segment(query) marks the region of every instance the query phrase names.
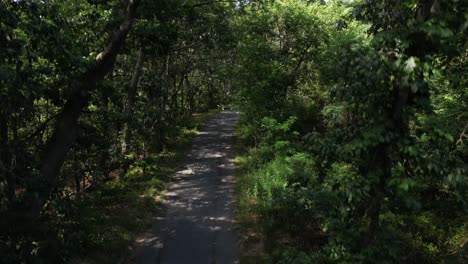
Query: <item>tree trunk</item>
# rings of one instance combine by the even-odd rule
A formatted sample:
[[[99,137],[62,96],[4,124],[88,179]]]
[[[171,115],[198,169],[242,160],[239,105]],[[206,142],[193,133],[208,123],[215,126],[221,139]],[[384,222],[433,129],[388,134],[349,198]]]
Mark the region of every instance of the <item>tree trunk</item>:
[[[186,78],[183,74],[181,81],[181,88],[180,86],[181,92],[181,103],[180,105],[182,110],[181,112],[183,117],[185,117],[186,110],[185,107],[185,100],[184,95],[185,97],[184,90],[184,82]]]
[[[142,69],[144,62],[144,53],[141,48],[138,53],[137,60],[134,69],[134,71],[131,82],[128,92],[127,97],[127,104],[124,110],[124,115],[126,119],[123,130],[122,155],[127,154],[127,149],[131,139],[131,135],[130,130],[128,124],[128,120],[132,114],[135,103],[136,94],[138,85],[141,75]]]
[[[77,196],[80,196],[81,190],[81,177],[80,172],[82,171],[78,168],[80,167],[79,164],[77,157],[76,148],[74,148],[73,151],[73,169],[75,185],[75,191]]]
[[[105,140],[105,146],[106,146],[98,161],[99,166],[103,172],[103,176],[107,176],[109,174],[111,165],[110,163],[112,159],[110,158],[110,154],[109,150],[112,144],[112,135],[107,135],[104,140]],[[103,109],[102,114],[103,114],[102,118],[104,126],[104,131],[112,131],[110,126],[111,124],[109,117],[109,98],[110,94],[108,89],[102,91],[101,95],[102,99],[102,105]],[[113,73],[112,75],[113,68],[109,74],[112,83]]]
[[[397,145],[395,141],[379,144],[372,152],[374,157],[369,166],[369,173],[379,173],[379,181],[374,187],[370,204],[367,209],[365,218],[368,219],[367,236],[364,244],[368,245],[376,239],[378,230],[380,223],[379,218],[383,199],[384,199],[387,187],[387,182],[391,175],[392,161],[390,157],[392,146]],[[393,99],[393,105],[388,111],[388,117],[392,122],[392,129],[398,140],[404,139],[408,137],[408,115],[407,108],[409,104],[408,99],[408,90],[402,87],[398,87],[392,94]],[[418,0],[417,9],[415,16],[417,21],[421,24],[430,18],[433,6],[437,4],[437,0]],[[418,54],[421,58],[426,54]],[[417,54],[406,54],[411,56]],[[422,74],[419,78],[423,79]]]
[[[170,66],[170,58],[169,53],[166,57],[165,68],[165,77],[163,82],[162,83],[164,86],[161,90],[163,94],[162,95],[162,110],[164,110],[160,113],[165,116],[166,108],[168,108],[168,107],[170,84],[170,78],[171,78],[169,70]]]
[[[9,165],[10,161],[9,143],[8,136],[8,128],[7,119],[4,114],[0,113],[0,175],[5,178],[0,178],[1,183],[4,179],[6,184],[6,192],[8,203],[7,207],[16,202],[16,197],[15,193],[16,185]]]
[[[98,81],[102,80],[109,72],[115,62],[117,54],[124,43],[134,21],[139,0],[128,0],[125,18],[114,34],[108,46],[97,56],[95,65],[85,73],[80,86],[76,89],[74,93],[66,102],[56,122],[54,131],[50,139],[47,144],[46,150],[42,156],[42,166],[40,170],[42,177],[40,186],[33,186],[34,190],[30,192],[33,196],[32,200],[31,209],[33,216],[38,216],[43,205],[57,184],[58,180],[58,175],[65,160],[66,155],[78,136],[80,127],[78,123],[82,110],[88,105],[89,97],[89,92],[95,88]]]
[[[386,193],[388,179],[391,177],[391,168],[392,162],[390,158],[389,147],[388,143],[381,143],[372,150],[372,156],[369,162],[369,171],[366,173],[371,177],[378,174],[378,182],[374,186],[371,192],[371,199],[365,214],[365,219],[368,219],[367,224],[367,235],[363,242],[367,246],[376,240],[378,228],[380,223],[379,218],[380,217],[381,205]]]
[[[214,107],[215,102],[214,101],[213,84],[213,83],[211,80],[208,85],[209,99],[209,108],[207,110],[213,109]]]
[[[187,74],[186,78],[187,90],[186,100],[188,105],[188,117],[189,117],[193,114],[194,110],[194,100],[193,87],[191,86],[190,81]]]

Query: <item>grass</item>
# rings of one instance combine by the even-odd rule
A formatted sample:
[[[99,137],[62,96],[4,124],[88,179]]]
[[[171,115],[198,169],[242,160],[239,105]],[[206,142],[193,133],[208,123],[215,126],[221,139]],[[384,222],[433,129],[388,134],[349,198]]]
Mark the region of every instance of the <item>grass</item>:
[[[71,263],[120,263],[131,251],[132,245],[137,235],[149,229],[158,214],[166,185],[174,174],[199,127],[216,115],[218,111],[210,111],[210,112],[194,115],[185,127],[181,128],[179,135],[170,147],[159,153],[150,154],[144,159],[135,161],[130,167],[124,180],[115,179],[101,186],[96,190],[80,198],[77,202],[77,220],[80,224],[80,228],[75,236],[83,242],[81,251],[86,251],[85,255],[75,258]]]
[[[236,221],[238,223],[240,230],[241,249],[240,264],[254,264],[269,263],[269,259],[265,247],[265,235],[262,224],[259,218],[260,216],[257,210],[255,210],[256,200],[250,195],[251,185],[252,170],[248,150],[240,140],[237,140],[235,148],[236,153],[235,164],[235,174],[236,184],[235,188],[237,200]]]

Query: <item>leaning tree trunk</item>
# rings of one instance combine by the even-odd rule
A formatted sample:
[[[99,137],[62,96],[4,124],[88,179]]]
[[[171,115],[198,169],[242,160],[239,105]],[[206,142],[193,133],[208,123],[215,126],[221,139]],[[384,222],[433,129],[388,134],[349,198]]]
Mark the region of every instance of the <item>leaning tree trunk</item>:
[[[137,7],[139,0],[128,0],[126,10],[125,18],[113,35],[109,44],[96,58],[94,66],[87,71],[82,78],[80,85],[66,102],[56,122],[54,131],[42,156],[41,162],[42,166],[40,170],[43,184],[36,186],[32,193],[33,197],[31,207],[31,211],[34,216],[38,216],[43,205],[57,184],[58,180],[58,175],[70,148],[77,138],[79,133],[79,126],[78,121],[84,108],[88,105],[89,99],[89,92],[95,88],[98,81],[102,80],[109,72],[115,63],[116,57],[126,38],[135,20]]]
[[[122,133],[123,135],[122,147],[121,151],[122,155],[126,155],[128,150],[129,145],[131,140],[131,135],[129,127],[129,119],[133,112],[138,84],[140,79],[144,62],[144,53],[141,48],[138,53],[137,59],[134,70],[130,86],[128,91],[127,98],[127,103],[124,110],[124,115],[126,119]]]

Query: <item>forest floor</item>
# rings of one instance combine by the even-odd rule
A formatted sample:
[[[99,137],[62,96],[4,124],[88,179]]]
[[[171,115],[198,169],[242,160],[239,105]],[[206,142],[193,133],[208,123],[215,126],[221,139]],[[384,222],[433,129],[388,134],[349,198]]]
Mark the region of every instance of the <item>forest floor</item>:
[[[191,148],[187,153],[182,165],[178,170],[173,180],[168,187],[163,203],[162,213],[150,231],[143,235],[137,241],[137,246],[132,261],[138,263],[237,263],[239,252],[238,238],[234,226],[234,206],[235,200],[233,166],[234,152],[234,137],[237,120],[237,113],[230,111],[223,111],[201,128],[194,140]]]

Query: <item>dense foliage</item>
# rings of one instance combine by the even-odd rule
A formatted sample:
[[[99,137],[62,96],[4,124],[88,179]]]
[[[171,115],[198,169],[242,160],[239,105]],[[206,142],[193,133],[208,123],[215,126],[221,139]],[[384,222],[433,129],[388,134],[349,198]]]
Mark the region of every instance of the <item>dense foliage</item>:
[[[194,128],[210,115],[193,115],[233,103],[242,113],[239,129],[239,218],[246,226],[253,225],[264,244],[265,262],[288,263],[462,263],[467,259],[468,142],[468,3],[460,0],[241,0],[237,1],[171,0],[1,0],[0,5],[0,256],[3,263],[62,263],[86,261],[115,263],[124,256],[136,233],[144,229],[156,212],[155,196],[162,190]],[[258,264],[260,252],[248,252],[249,244],[244,253]]]
[[[306,1],[276,1],[248,8],[234,25],[243,33],[238,43],[238,68],[239,102],[245,110],[239,131],[245,153],[239,158],[241,219],[248,224],[254,220],[264,231],[265,250],[273,253],[265,262],[292,263],[462,263],[466,261],[468,228],[467,217],[467,164],[466,127],[468,123],[467,108],[467,5],[459,1],[330,1],[326,3]]]
[[[3,0],[0,6],[0,263],[62,263],[81,255],[86,256],[107,247],[111,249],[103,259],[91,257],[97,263],[115,263],[131,241],[132,231],[146,228],[141,222],[150,202],[162,187],[161,181],[167,177],[174,165],[174,151],[183,143],[187,144],[194,125],[192,114],[216,108],[228,99],[230,87],[218,65],[225,58],[220,56],[229,46],[228,21],[234,5],[227,3],[204,3],[200,1],[121,1],[81,0],[77,1]]]

